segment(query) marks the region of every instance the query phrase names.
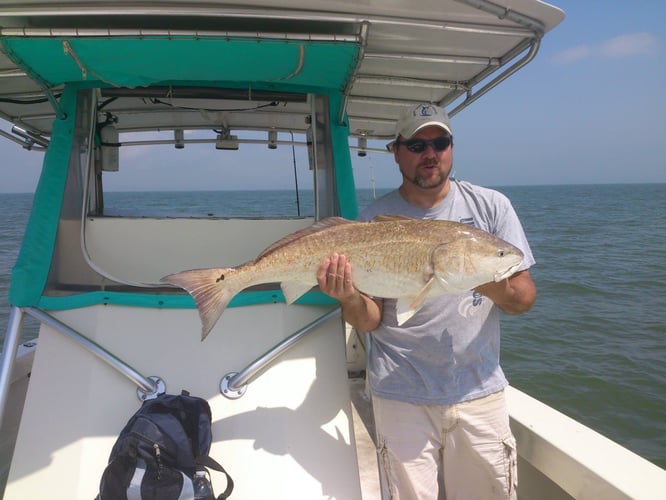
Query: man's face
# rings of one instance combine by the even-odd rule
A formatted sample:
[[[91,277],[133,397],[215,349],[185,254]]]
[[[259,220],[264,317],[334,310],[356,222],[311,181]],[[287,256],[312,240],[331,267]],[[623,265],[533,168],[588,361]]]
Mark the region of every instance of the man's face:
[[[394,144],[393,149],[395,160],[398,164],[403,177],[403,182],[408,182],[422,189],[436,189],[445,184],[452,168],[452,144],[443,150],[437,151],[433,145],[429,144],[420,152],[411,152],[405,144],[406,140],[401,137],[400,144]],[[437,126],[429,126],[417,132],[408,142],[419,140],[429,141],[444,137],[450,138],[448,132]]]

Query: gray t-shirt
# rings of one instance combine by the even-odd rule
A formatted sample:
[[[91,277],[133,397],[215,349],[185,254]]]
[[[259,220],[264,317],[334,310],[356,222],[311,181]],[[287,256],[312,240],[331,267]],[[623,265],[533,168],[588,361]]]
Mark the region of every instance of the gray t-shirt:
[[[500,340],[499,308],[489,299],[476,292],[471,291],[458,295],[448,295],[427,300],[421,310],[399,328],[396,319],[396,300],[385,299],[382,320],[379,327],[371,333],[368,367],[369,380],[373,393],[379,397],[417,404],[433,404],[448,405],[485,396],[503,389],[508,384],[499,364]],[[535,262],[520,222],[508,198],[499,192],[462,181],[451,180],[451,191],[439,205],[431,209],[421,209],[406,202],[396,189],[374,202],[360,214],[359,220],[367,221],[381,214],[401,215],[419,219],[433,219],[459,221],[484,230],[520,248],[525,255],[520,270],[530,268]]]

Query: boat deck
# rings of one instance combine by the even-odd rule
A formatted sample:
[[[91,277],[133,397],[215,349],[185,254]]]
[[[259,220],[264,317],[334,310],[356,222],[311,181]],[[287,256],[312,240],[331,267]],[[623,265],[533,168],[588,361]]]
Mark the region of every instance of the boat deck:
[[[352,404],[353,423],[361,484],[362,500],[378,499],[381,497],[380,488],[380,482],[377,461],[375,433],[374,421],[371,401],[367,396],[365,379],[361,377],[349,378],[350,393]]]
[[[557,500],[580,499],[655,499],[655,493],[666,487],[666,472],[590,429],[517,390],[509,386],[507,393],[512,427],[518,443],[520,480],[519,485],[519,499]],[[364,500],[373,500],[381,498],[371,403],[366,394],[365,380],[356,363],[347,382],[351,404],[350,418],[353,431],[351,441],[355,447],[361,495],[352,497]],[[20,352],[14,372],[15,384],[12,391],[12,401],[19,402],[10,406],[20,411],[22,401],[16,398],[24,396],[32,370],[30,366],[36,349],[33,344]],[[5,414],[3,425],[2,455],[8,465],[14,446],[10,433],[15,436],[17,419]],[[100,465],[104,463],[114,436],[109,436],[103,441],[95,442],[105,450],[98,454]],[[27,498],[24,496],[13,496],[11,490],[4,498]],[[321,454],[324,448],[318,447],[317,454]],[[9,472],[6,467],[1,471],[5,475]],[[229,457],[226,452],[219,457]],[[235,470],[237,459],[232,465]],[[9,433],[9,426],[15,431]],[[42,446],[45,440],[38,440]]]

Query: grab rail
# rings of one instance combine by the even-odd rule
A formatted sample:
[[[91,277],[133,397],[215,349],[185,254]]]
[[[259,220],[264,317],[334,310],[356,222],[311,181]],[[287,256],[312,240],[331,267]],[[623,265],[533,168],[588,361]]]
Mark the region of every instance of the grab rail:
[[[138,387],[137,393],[137,397],[142,401],[153,398],[167,390],[164,382],[161,378],[152,376],[146,378],[126,363],[101,346],[44,311],[31,307],[27,307],[22,309],[26,313],[63,334],[125,376]]]
[[[7,331],[5,337],[2,353],[0,355],[0,427],[2,424],[6,405],[10,388],[12,371],[17,354],[23,318],[23,314],[20,308],[12,306],[10,312]]]
[[[276,358],[290,348],[304,337],[312,332],[319,326],[330,319],[341,315],[341,308],[337,308],[320,317],[288,337],[261,356],[253,361],[245,368],[239,372],[231,372],[226,374],[222,379],[220,383],[220,390],[221,394],[229,399],[237,399],[243,396],[250,381]]]

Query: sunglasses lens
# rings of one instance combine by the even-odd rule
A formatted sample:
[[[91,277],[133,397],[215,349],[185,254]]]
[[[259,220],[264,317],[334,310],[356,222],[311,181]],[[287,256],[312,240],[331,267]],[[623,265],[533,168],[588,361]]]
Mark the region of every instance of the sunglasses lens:
[[[442,137],[435,139],[431,142],[435,150],[439,151],[443,151],[447,149],[451,143],[451,141],[449,137]]]
[[[426,145],[425,141],[420,140],[417,140],[413,141],[407,141],[405,144],[407,149],[411,152],[416,153],[420,153],[424,151],[426,147]]]
[[[406,141],[403,143],[410,152],[415,153],[420,153],[424,151],[428,145],[432,146],[434,150],[440,152],[446,150],[450,146],[451,142],[451,137],[440,137],[433,140],[418,140],[420,139]]]

